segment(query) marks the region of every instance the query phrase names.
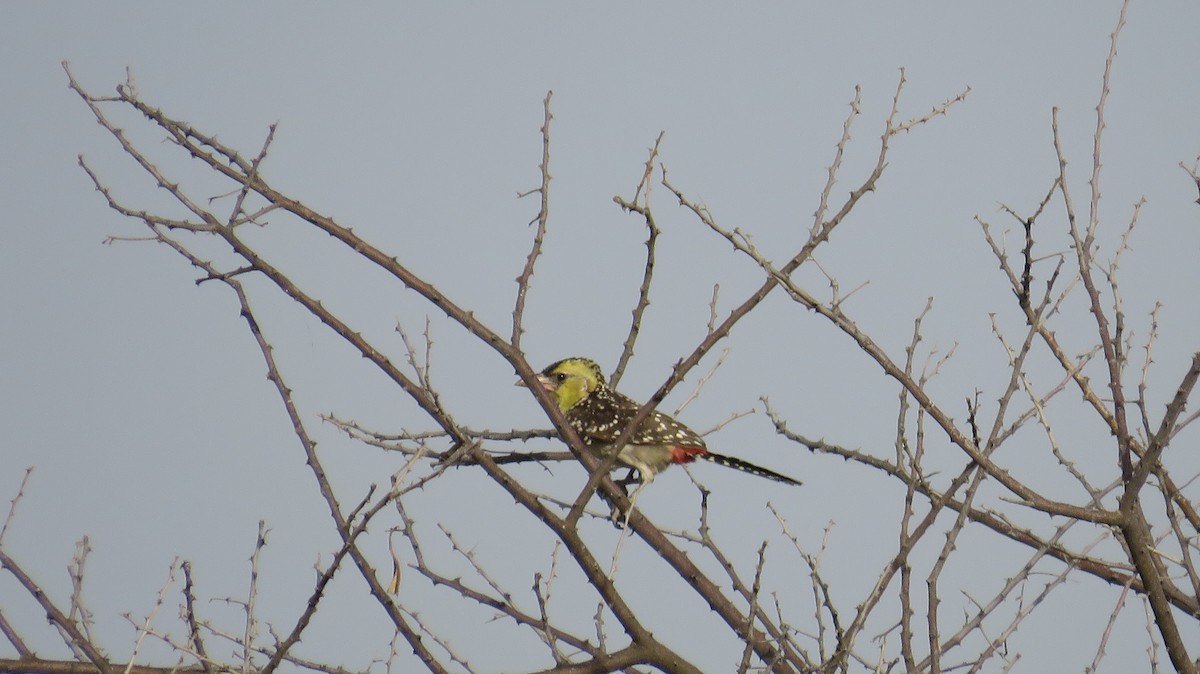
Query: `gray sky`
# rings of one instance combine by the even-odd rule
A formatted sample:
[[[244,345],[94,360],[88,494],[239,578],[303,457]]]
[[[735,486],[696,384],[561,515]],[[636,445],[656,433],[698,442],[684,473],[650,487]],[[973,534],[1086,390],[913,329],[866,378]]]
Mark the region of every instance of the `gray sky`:
[[[741,226],[772,259],[786,259],[804,239],[856,84],[862,86],[862,108],[835,201],[869,170],[902,65],[908,78],[899,117],[915,117],[970,86],[971,94],[949,116],[895,140],[888,174],[818,258],[848,289],[870,280],[849,307],[897,358],[927,297],[935,296],[926,344],[959,350],[933,388],[954,410],[978,387],[990,403],[1004,384],[1003,354],[990,330],[992,311],[1017,335],[1011,299],[973,217],[1010,229],[999,202],[1028,214],[1057,174],[1049,121],[1056,105],[1077,199],[1085,203],[1100,78],[1120,3],[780,3],[755,5],[508,3],[325,5],[0,4],[0,198],[5,236],[0,261],[0,498],[13,497],[25,466],[37,466],[6,546],[64,601],[74,541],[90,535],[89,595],[104,645],[125,653],[134,633],[118,614],[147,612],[174,556],[192,560],[206,597],[243,594],[258,519],[272,528],[262,602],[266,617],[287,626],[311,584],[311,562],[334,545],[326,512],[233,298],[166,249],[135,242],[101,245],[106,235],[140,236],[141,226],[112,214],[75,162],[82,153],[121,200],[138,208],[172,208],[66,87],[63,59],[91,92],[109,92],[131,72],[144,99],[253,155],[272,122],[280,123],[265,173],[276,185],[388,250],[504,334],[538,204],[514,195],[537,186],[543,97],[553,88],[551,234],[530,298],[526,350],[535,364],[578,353],[614,366],[641,277],[643,228],[611,202],[614,194],[630,197],[658,132],[670,178],[729,227]],[[1148,200],[1121,272],[1128,318],[1141,344],[1154,303],[1162,301],[1151,396],[1159,411],[1199,341],[1196,189],[1179,165],[1200,155],[1200,86],[1194,67],[1200,4],[1134,2],[1118,48],[1104,149],[1102,247],[1110,253],[1140,196]],[[895,387],[829,326],[780,298],[733,333],[725,366],[681,418],[702,431],[767,394],[799,433],[887,453],[895,431]],[[741,562],[778,529],[762,506],[769,500],[790,515],[794,531],[815,547],[827,522],[836,522],[828,562],[847,607],[859,600],[861,578],[891,554],[903,493],[879,477],[799,450],[777,436],[761,412],[719,431],[711,445],[806,480],[796,492],[703,465],[694,471],[721,499],[715,517]],[[438,317],[433,309],[321,240],[266,228],[262,243],[377,341],[400,354],[397,321],[415,335],[433,318],[436,375],[451,411],[472,427],[532,427],[545,422],[502,361]],[[249,285],[346,501],[356,501],[372,482],[384,483],[398,461],[345,441],[315,417],[331,411],[384,431],[427,426],[412,404],[316,324],[252,279]],[[643,398],[702,337],[714,282],[726,311],[761,282],[760,271],[672,203],[660,186],[655,201],[661,224],[659,282],[625,391]],[[1026,654],[1019,671],[1077,671],[1087,664],[1118,594],[1090,579],[1071,582],[1009,644]],[[505,560],[507,498],[465,470],[414,500],[413,509],[436,541],[435,521],[451,522],[481,554]],[[365,594],[358,583],[333,600],[356,619],[352,634],[338,634],[334,611],[323,612],[302,653],[359,667],[386,653],[389,630],[376,608],[355,613]],[[642,507],[669,526],[693,526],[697,499],[681,471],[645,495]],[[1145,663],[1145,633],[1133,604],[1110,647],[1109,671],[1138,671]],[[50,655],[56,638],[10,578],[0,575],[0,605]],[[206,178],[133,116],[119,122],[203,194]],[[699,665],[722,672],[740,653],[719,642],[689,651]],[[1066,408],[1063,428],[1104,444],[1091,417]],[[470,654],[497,671],[524,661],[496,645]],[[1077,310],[1060,327],[1080,350],[1092,336]],[[1066,249],[1061,217],[1046,228],[1044,253]],[[1020,557],[999,553],[988,577],[998,582]],[[558,466],[548,478],[576,490],[581,472]],[[1085,645],[1064,659],[1056,641],[1075,631]],[[505,631],[471,611],[483,642]],[[514,587],[528,588],[530,570],[499,568]],[[211,603],[205,610],[236,625],[234,608]],[[695,374],[665,404],[674,410],[695,384]],[[458,620],[448,608],[428,610],[434,623]],[[956,595],[948,615],[968,605]]]

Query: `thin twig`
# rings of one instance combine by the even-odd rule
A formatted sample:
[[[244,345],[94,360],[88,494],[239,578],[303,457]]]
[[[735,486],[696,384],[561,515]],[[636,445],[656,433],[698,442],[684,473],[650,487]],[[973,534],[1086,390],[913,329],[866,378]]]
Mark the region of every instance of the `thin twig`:
[[[630,328],[615,369],[610,377],[610,383],[614,388],[618,385],[633,354],[636,341],[640,331],[645,310],[650,304],[649,296],[655,262],[655,254],[657,238],[661,232],[655,222],[650,205],[650,196],[654,166],[665,131],[658,136],[649,153],[643,174],[631,201],[627,201],[619,196],[614,196],[613,200],[627,212],[634,212],[642,216],[647,229],[647,239],[645,243],[647,251],[642,281],[639,290],[639,298],[633,310]]]
[[[29,465],[25,470],[15,496],[10,501],[10,506],[3,524],[0,528],[0,545],[2,547],[5,535],[14,519],[17,507],[24,494],[34,467]]]
[[[549,187],[552,178],[550,172],[550,127],[553,117],[550,107],[553,91],[548,91],[543,101],[544,119],[540,130],[543,142],[541,162],[539,166],[542,181],[538,188],[518,195],[518,199],[534,192],[539,194],[540,200],[538,213],[530,224],[537,223],[532,245],[521,274],[517,278],[517,293],[514,307],[511,343],[515,350],[519,350],[521,338],[524,331],[523,322],[527,295],[534,272],[536,262],[541,253],[543,242],[546,234],[549,215]]]

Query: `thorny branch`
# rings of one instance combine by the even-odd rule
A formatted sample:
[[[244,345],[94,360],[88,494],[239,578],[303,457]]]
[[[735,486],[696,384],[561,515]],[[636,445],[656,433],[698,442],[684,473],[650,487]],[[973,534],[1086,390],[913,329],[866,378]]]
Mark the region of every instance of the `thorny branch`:
[[[333,236],[419,293],[505,357],[527,382],[533,375],[514,345],[505,342],[446,296],[350,231],[270,188],[259,173],[250,174],[251,164],[215,140],[143,103],[130,88],[120,88],[112,101],[90,97],[72,78],[71,85],[130,155],[198,218],[200,228],[123,207],[102,184],[91,169],[83,165],[112,208],[146,223],[161,241],[205,271],[206,278],[237,286],[237,276],[251,270],[264,276],[280,290],[348,342],[405,391],[450,436],[456,450],[433,475],[421,479],[426,484],[462,456],[467,456],[560,538],[627,632],[646,647],[648,661],[668,660],[681,668],[684,661],[653,640],[594,560],[587,544],[579,537],[573,520],[562,521],[540,504],[535,496],[500,469],[499,465],[482,451],[478,442],[466,436],[423,386],[400,372],[382,352],[262,256],[219,219],[182,194],[180,186],[169,181],[108,120],[98,106],[107,102],[129,104],[163,129],[176,144],[223,175],[251,189],[258,196]],[[743,612],[731,603],[712,582],[649,523],[639,516],[632,521],[632,528],[700,592],[729,624],[741,625]],[[271,349],[262,336],[243,292],[235,288],[247,319],[268,363],[269,378],[275,382],[341,534],[345,540],[350,529],[334,498],[311,439],[271,356]],[[421,626],[391,602],[361,550],[352,544],[348,550],[379,603],[427,666],[440,671],[444,667],[420,641]],[[178,227],[217,236],[245,261],[237,275],[226,274],[206,264],[164,233]],[[544,392],[535,390],[535,394],[579,458],[590,466],[595,459],[587,456]],[[778,659],[769,639],[754,636],[753,647],[759,656],[772,663]],[[606,478],[603,494],[620,502],[625,496]]]
[[[1094,670],[1110,645],[1118,612],[1129,594],[1145,600],[1153,663],[1160,643],[1178,672],[1196,671],[1187,640],[1200,622],[1199,516],[1193,505],[1192,476],[1171,477],[1172,444],[1198,413],[1186,414],[1200,371],[1200,352],[1193,356],[1158,419],[1147,403],[1152,349],[1158,336],[1158,308],[1153,314],[1135,401],[1126,392],[1133,328],[1120,296],[1117,271],[1139,218],[1140,202],[1106,264],[1101,261],[1101,142],[1117,42],[1127,14],[1124,6],[1110,44],[1097,111],[1086,221],[1076,215],[1057,113],[1051,120],[1058,171],[1030,217],[1003,207],[1021,226],[1016,262],[983,219],[978,220],[1023,327],[1007,329],[1007,313],[990,317],[1007,375],[998,390],[968,389],[966,422],[953,418],[964,396],[941,398],[930,383],[956,351],[925,347],[923,322],[933,311],[933,297],[917,318],[903,358],[895,357],[849,313],[837,277],[816,263],[815,254],[883,182],[895,138],[943,116],[970,93],[970,88],[907,121],[899,115],[907,74],[901,70],[872,166],[840,204],[833,200],[863,102],[857,87],[805,240],[778,259],[755,247],[749,225],[727,229],[698,201],[668,180],[657,137],[631,199],[613,197],[618,207],[641,218],[646,228],[646,263],[613,384],[626,372],[651,303],[659,231],[649,197],[656,179],[703,228],[725,240],[762,275],[762,283],[721,318],[715,285],[707,333],[679,361],[616,444],[621,446],[645,417],[777,287],[797,309],[816,313],[888,375],[897,394],[895,446],[854,449],[797,434],[764,397],[767,415],[782,438],[879,474],[898,488],[897,532],[873,580],[847,588],[823,561],[840,544],[830,522],[812,553],[808,534],[772,503],[770,510],[795,553],[782,553],[764,540],[758,550],[729,550],[710,514],[709,491],[701,484],[696,530],[663,529],[630,505],[623,490],[608,477],[616,458],[592,456],[541,387],[530,387],[554,428],[479,430],[450,416],[429,374],[433,345],[427,320],[423,354],[397,325],[411,371],[338,312],[251,242],[267,216],[291,218],[328,236],[421,297],[533,384],[535,374],[520,352],[528,295],[550,226],[551,93],[544,98],[539,186],[518,196],[540,196],[530,250],[516,283],[511,334],[506,339],[430,282],[358,234],[273,188],[264,174],[277,130],[272,124],[253,159],[146,103],[129,80],[108,98],[89,95],[68,71],[69,84],[122,149],[187,215],[176,218],[126,206],[81,157],[80,164],[111,209],[144,224],[155,241],[231,292],[261,355],[339,538],[301,609],[280,633],[257,614],[265,525],[260,528],[240,630],[205,620],[190,562],[182,561],[181,638],[150,624],[174,580],[175,565],[125,667],[95,644],[83,598],[86,537],[71,566],[71,606],[64,613],[4,548],[28,471],[0,531],[0,564],[38,604],[80,662],[40,660],[1,610],[0,631],[21,660],[0,660],[2,671],[167,673],[272,672],[284,664],[329,674],[350,674],[345,666],[312,661],[296,653],[339,574],[350,568],[396,633],[386,665],[400,667],[400,644],[429,672],[476,671],[468,637],[441,629],[400,576],[404,565],[454,601],[506,621],[542,647],[546,672],[700,672],[691,644],[668,647],[654,613],[631,588],[651,581],[657,593],[691,593],[739,645],[730,660],[741,671],[804,672],[892,671],[933,672],[1013,667],[1022,655],[1006,651],[1019,626],[1071,577],[1093,577],[1120,595],[1091,661]],[[347,439],[405,457],[386,492],[376,496],[374,484],[349,511],[341,505],[309,424],[284,375],[243,278],[268,280],[267,290],[288,298],[344,341],[415,402],[427,424],[377,431],[332,412],[321,416]],[[477,478],[467,489],[501,493],[551,538],[549,570],[540,566],[524,590],[435,514],[433,520],[468,575],[458,574],[423,546],[414,503],[440,489],[452,467]],[[148,156],[106,113],[111,106],[135,111],[168,136],[168,141],[232,184],[218,197],[196,197]],[[985,532],[997,551],[1022,551],[1015,570],[986,595],[960,588],[967,609],[957,619],[949,608],[952,566],[960,557],[966,536]],[[1119,478],[1095,469],[1058,423],[1057,410],[1070,390],[1113,439]],[[628,527],[653,555],[633,573],[611,571],[599,561],[612,553],[603,514],[587,507],[595,493],[627,516]],[[590,476],[573,498],[538,491],[518,465],[581,461]],[[1072,355],[1052,327],[1076,305],[1067,301],[1076,288],[1084,294],[1096,341]],[[1071,492],[1061,493],[1018,461],[1040,442]],[[145,636],[154,636],[179,653],[177,667],[157,669],[136,663]],[[400,523],[389,530],[387,556],[380,556],[369,527],[393,507]],[[810,263],[828,282],[833,296],[823,301],[795,273]],[[222,244],[235,262],[213,263],[196,253],[194,236]],[[569,451],[527,451],[515,444],[559,437]],[[1073,242],[1070,251],[1040,251],[1054,228]],[[782,572],[805,581],[801,593],[771,580]],[[394,563],[393,583],[381,581],[375,557]],[[210,642],[235,645],[236,654],[226,661]],[[1034,362],[1056,366],[1048,384]],[[571,582],[590,597],[573,605]],[[793,554],[792,565],[780,571],[780,557]],[[1131,401],[1141,424],[1127,419]],[[1106,386],[1091,383],[1099,367]],[[558,558],[575,563],[568,574]],[[596,634],[585,637],[589,616]]]

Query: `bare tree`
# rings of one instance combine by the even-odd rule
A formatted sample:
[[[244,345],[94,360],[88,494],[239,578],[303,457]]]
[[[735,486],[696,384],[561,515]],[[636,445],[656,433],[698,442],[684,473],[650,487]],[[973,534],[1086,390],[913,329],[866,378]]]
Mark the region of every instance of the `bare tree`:
[[[524,195],[540,198],[528,254],[517,281],[510,326],[490,326],[387,251],[272,185],[265,175],[275,127],[251,156],[151,105],[128,81],[112,96],[93,95],[66,69],[70,86],[125,152],[177,203],[181,216],[126,205],[81,156],[80,165],[113,210],[145,225],[148,238],[176,252],[199,272],[198,282],[228,287],[259,350],[340,540],[291,625],[264,630],[256,613],[257,578],[267,529],[260,523],[242,624],[233,626],[203,617],[189,561],[175,562],[155,602],[155,613],[177,589],[183,633],[157,628],[154,613],[136,624],[141,636],[169,645],[179,660],[157,666],[141,665],[139,651],[117,659],[97,643],[83,596],[86,538],[71,563],[72,592],[65,608],[3,547],[24,483],[0,532],[0,564],[40,604],[70,655],[41,658],[0,612],[0,631],[19,657],[0,661],[8,672],[271,672],[282,666],[339,674],[349,671],[333,653],[316,662],[296,650],[337,574],[356,576],[395,630],[386,667],[401,670],[405,648],[432,672],[489,670],[460,652],[471,636],[438,629],[421,618],[425,607],[406,593],[405,570],[454,593],[465,615],[499,615],[544,647],[526,665],[549,672],[702,672],[690,653],[659,637],[661,618],[633,595],[617,562],[626,536],[659,557],[654,587],[695,598],[719,619],[724,636],[741,645],[740,671],[796,672],[1009,670],[1021,655],[1006,648],[1010,637],[1069,578],[1090,577],[1110,586],[1114,609],[1103,633],[1096,636],[1089,671],[1097,671],[1112,641],[1116,620],[1128,601],[1143,602],[1152,667],[1163,648],[1175,672],[1195,672],[1200,621],[1200,578],[1195,565],[1200,518],[1189,495],[1195,475],[1175,475],[1164,460],[1172,443],[1199,414],[1185,411],[1200,372],[1200,352],[1179,374],[1164,411],[1151,408],[1148,378],[1157,331],[1157,310],[1144,340],[1135,343],[1118,284],[1119,263],[1138,222],[1140,203],[1134,205],[1117,248],[1102,258],[1099,245],[1102,136],[1112,67],[1125,14],[1123,7],[1104,69],[1086,196],[1073,194],[1056,110],[1052,122],[1058,166],[1033,209],[1003,208],[1020,241],[1011,249],[993,223],[978,217],[981,235],[995,256],[1020,326],[1015,335],[1003,316],[992,316],[1009,375],[1004,390],[967,397],[965,422],[952,416],[961,400],[941,400],[929,385],[952,355],[925,348],[922,327],[933,300],[915,320],[904,352],[891,353],[852,316],[839,280],[820,267],[815,256],[892,169],[892,142],[944,116],[969,95],[969,88],[913,118],[902,117],[903,69],[888,114],[879,125],[874,166],[840,202],[833,193],[861,114],[856,90],[805,242],[777,263],[743,229],[724,226],[703,204],[669,179],[655,141],[631,196],[613,200],[645,226],[646,263],[626,339],[610,381],[615,385],[629,367],[650,302],[659,232],[651,196],[658,187],[761,270],[762,283],[722,316],[714,293],[707,333],[696,345],[681,345],[678,364],[638,413],[643,419],[703,362],[721,364],[713,351],[771,295],[786,295],[793,308],[819,315],[887,375],[886,386],[897,394],[894,446],[857,449],[808,437],[764,396],[762,405],[778,433],[812,453],[842,457],[845,472],[876,472],[903,488],[903,513],[887,560],[862,587],[839,587],[822,564],[830,542],[805,540],[778,508],[769,512],[790,552],[732,554],[709,525],[708,492],[700,485],[695,527],[678,530],[653,523],[609,476],[615,460],[590,454],[544,390],[529,386],[553,428],[487,430],[450,414],[432,380],[433,340],[427,329],[423,341],[399,329],[399,345],[371,340],[254,240],[259,227],[310,228],[327,236],[447,316],[531,385],[536,371],[522,353],[527,301],[550,226],[552,95],[545,96],[539,185]],[[369,428],[340,413],[313,419],[301,412],[252,297],[256,291],[282,294],[325,326],[416,403],[432,430]],[[464,577],[426,553],[425,533],[407,504],[453,471],[467,470],[506,491],[514,504],[503,518],[533,522],[554,547],[528,589],[508,588],[453,530],[438,523],[441,535],[472,572]],[[330,422],[351,439],[405,457],[387,488],[350,496],[335,492],[313,438],[312,424]],[[987,546],[1025,551],[1019,568],[995,574],[988,596],[966,595],[970,609],[954,617],[941,610],[947,593],[967,592],[944,574],[966,535],[983,536]],[[192,192],[113,120],[132,111],[228,188]],[[591,477],[565,496],[542,489],[516,466],[580,461]],[[1098,463],[1096,448],[1058,424],[1051,403],[1070,397],[1111,440]],[[1055,332],[1056,321],[1072,310],[1087,314],[1096,329],[1088,344],[1069,346]],[[1052,490],[1018,458],[1034,445],[1051,457],[1063,479]],[[806,598],[763,591],[768,564],[785,566]],[[528,451],[521,442],[560,437],[568,450]],[[827,281],[828,291],[801,281],[800,269],[816,269]],[[558,600],[572,582],[591,600]],[[1065,230],[1071,246],[1056,251],[1048,241]],[[608,525],[613,512],[628,524]],[[269,282],[250,290],[250,277]]]

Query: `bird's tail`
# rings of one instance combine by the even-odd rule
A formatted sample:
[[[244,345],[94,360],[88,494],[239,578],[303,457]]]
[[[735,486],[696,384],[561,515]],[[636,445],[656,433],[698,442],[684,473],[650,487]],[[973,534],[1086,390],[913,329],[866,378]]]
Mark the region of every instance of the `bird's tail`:
[[[699,457],[721,465],[759,476],[789,484],[800,486],[802,482],[765,468],[738,458],[709,451]]]

